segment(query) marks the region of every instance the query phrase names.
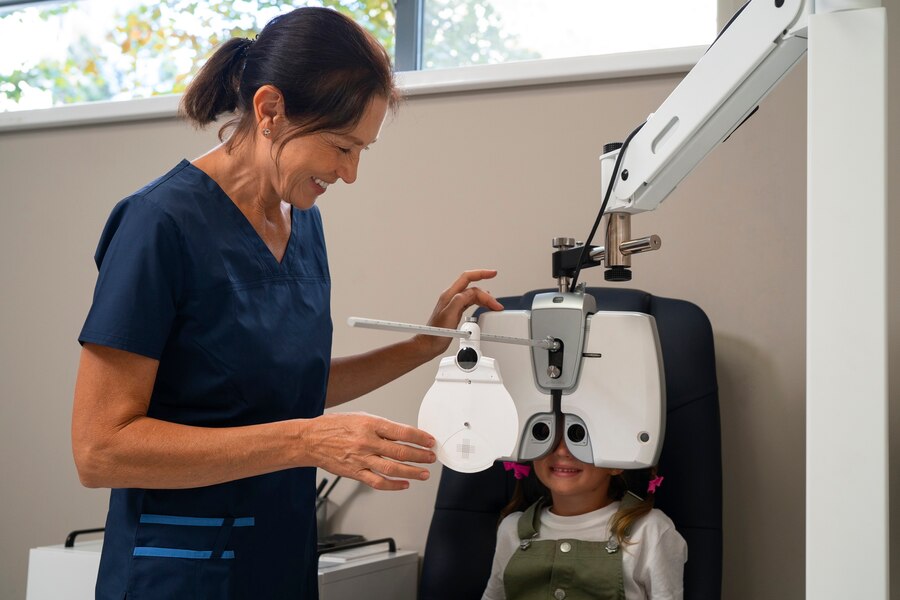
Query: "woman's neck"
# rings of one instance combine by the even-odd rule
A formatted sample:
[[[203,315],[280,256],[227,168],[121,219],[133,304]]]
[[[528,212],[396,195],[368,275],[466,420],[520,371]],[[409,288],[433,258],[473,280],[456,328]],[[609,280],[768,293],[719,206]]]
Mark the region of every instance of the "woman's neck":
[[[280,262],[285,252],[291,232],[291,207],[280,199],[265,177],[260,175],[264,170],[257,167],[252,159],[252,150],[241,153],[241,146],[231,155],[220,145],[191,163],[203,171],[219,185],[245,217],[275,257]]]
[[[272,223],[280,222],[285,212],[282,201],[267,179],[260,175],[266,171],[255,164],[252,148],[246,147],[247,141],[229,154],[223,145],[219,145],[206,154],[192,161],[195,166],[203,171],[218,184],[241,211],[253,223],[262,220]]]

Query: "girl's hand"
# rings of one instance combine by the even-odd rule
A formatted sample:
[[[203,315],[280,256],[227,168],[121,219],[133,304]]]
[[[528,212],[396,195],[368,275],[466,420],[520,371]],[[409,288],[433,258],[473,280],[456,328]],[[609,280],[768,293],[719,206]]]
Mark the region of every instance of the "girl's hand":
[[[495,310],[503,310],[503,306],[489,293],[470,285],[475,282],[496,277],[497,270],[467,270],[446,290],[442,293],[427,324],[431,326],[454,329],[458,327],[464,312],[470,307],[476,305]],[[445,352],[449,346],[451,338],[432,336],[421,334],[414,337],[414,341],[421,347],[423,353],[429,360]]]

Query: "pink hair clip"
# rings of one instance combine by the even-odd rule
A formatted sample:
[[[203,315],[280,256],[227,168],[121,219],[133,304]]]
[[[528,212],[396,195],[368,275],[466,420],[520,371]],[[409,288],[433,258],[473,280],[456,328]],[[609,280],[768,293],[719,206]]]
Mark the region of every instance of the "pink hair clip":
[[[664,477],[662,476],[657,476],[657,477],[649,481],[648,488],[648,493],[654,493],[662,484]]]
[[[516,462],[504,461],[503,465],[506,471],[512,470],[515,478],[518,479],[522,479],[526,477],[530,474],[531,468],[530,466],[522,464]]]

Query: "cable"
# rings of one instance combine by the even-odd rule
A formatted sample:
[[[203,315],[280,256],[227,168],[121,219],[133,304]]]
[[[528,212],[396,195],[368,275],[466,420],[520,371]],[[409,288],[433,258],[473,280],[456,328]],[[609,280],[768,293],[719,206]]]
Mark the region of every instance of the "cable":
[[[747,0],[731,17],[727,23],[723,27],[719,32],[713,42],[709,45],[704,54],[708,53],[708,52],[719,39],[738,17],[747,7],[750,3],[751,0]]]
[[[627,147],[631,140],[646,123],[646,121],[635,128],[625,139],[619,151],[609,183],[599,212],[588,237],[583,246],[579,257],[570,287],[570,292],[574,292],[577,284],[579,275],[587,252],[603,217],[617,177],[619,168],[623,159]]]

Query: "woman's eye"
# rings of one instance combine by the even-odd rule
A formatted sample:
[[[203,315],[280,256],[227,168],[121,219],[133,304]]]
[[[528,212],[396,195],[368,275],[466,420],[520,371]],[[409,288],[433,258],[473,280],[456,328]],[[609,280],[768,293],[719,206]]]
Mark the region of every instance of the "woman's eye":
[[[344,154],[348,154],[352,151],[348,148],[338,147],[339,151],[343,153]]]

